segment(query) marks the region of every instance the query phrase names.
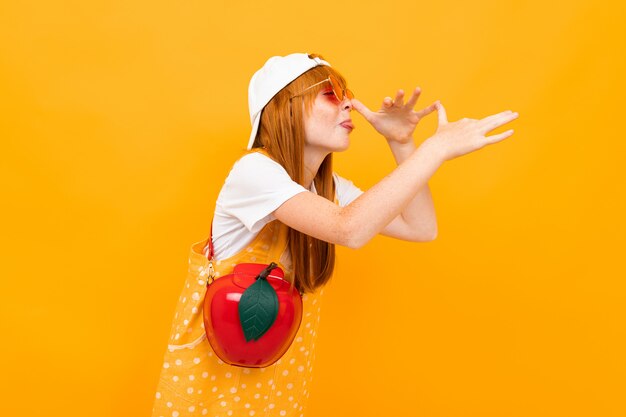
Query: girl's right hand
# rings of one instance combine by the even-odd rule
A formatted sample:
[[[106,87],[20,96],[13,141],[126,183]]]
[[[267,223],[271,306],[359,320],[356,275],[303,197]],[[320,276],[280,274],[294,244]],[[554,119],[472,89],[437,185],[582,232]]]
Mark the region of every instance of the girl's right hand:
[[[480,149],[486,145],[498,142],[510,136],[514,133],[513,129],[507,131],[493,136],[484,136],[489,132],[516,119],[519,115],[515,112],[509,110],[479,119],[463,118],[454,122],[448,122],[445,109],[441,103],[437,100],[436,107],[438,114],[439,125],[435,134],[426,141],[436,147],[444,162]]]

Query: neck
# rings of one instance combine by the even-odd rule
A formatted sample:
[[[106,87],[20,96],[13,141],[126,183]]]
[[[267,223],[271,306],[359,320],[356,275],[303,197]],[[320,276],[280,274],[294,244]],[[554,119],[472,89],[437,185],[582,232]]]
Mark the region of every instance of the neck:
[[[307,149],[305,146],[304,155],[304,183],[305,188],[310,189],[314,178],[316,176],[320,166],[323,161],[329,153],[314,149]]]

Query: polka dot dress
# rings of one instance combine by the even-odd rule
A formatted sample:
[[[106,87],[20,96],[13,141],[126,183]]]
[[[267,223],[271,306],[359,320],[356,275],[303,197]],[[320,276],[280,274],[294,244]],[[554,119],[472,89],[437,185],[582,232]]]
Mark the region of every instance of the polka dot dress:
[[[319,288],[314,294],[303,294],[303,317],[294,341],[287,351],[277,362],[265,368],[247,368],[230,365],[218,359],[206,337],[203,320],[203,304],[208,274],[208,260],[202,250],[206,240],[191,244],[188,275],[175,312],[171,333],[155,395],[152,417],[210,416],[259,417],[288,416],[303,417],[310,392],[315,355],[314,348],[320,317],[320,305],[323,288]],[[276,219],[265,226],[247,248],[232,257],[214,262],[216,279],[231,272],[235,264],[244,262],[269,263],[274,261],[284,270],[286,279],[291,280],[291,262],[287,245],[287,227]]]

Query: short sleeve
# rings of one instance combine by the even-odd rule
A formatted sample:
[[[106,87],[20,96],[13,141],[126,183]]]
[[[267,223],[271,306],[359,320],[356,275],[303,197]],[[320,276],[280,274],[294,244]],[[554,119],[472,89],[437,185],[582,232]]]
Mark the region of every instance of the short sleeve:
[[[216,204],[222,213],[238,218],[251,233],[256,233],[267,223],[273,219],[272,213],[286,201],[297,194],[308,190],[294,181],[280,164],[258,151],[244,156],[235,163],[224,183],[217,200]]]
[[[336,190],[339,206],[344,207],[351,203],[354,200],[364,193],[364,192],[351,181],[338,175],[337,173],[333,173],[334,179],[335,177]]]

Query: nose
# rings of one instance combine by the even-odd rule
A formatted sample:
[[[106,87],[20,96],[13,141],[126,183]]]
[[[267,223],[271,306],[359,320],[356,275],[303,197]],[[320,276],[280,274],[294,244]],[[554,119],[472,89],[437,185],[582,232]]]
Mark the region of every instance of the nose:
[[[350,112],[353,108],[352,104],[351,99],[350,99],[346,96],[343,101],[342,103],[342,107],[340,107],[344,110],[348,109]]]

